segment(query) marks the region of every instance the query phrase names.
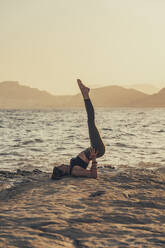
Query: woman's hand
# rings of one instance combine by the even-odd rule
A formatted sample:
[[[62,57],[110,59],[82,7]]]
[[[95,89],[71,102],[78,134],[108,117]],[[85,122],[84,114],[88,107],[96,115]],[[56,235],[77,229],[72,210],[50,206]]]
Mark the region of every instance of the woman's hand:
[[[90,150],[90,157],[92,160],[96,160],[97,152],[96,153],[95,148],[91,147]]]
[[[97,178],[97,164],[96,159],[97,153],[93,147],[91,147],[90,152],[90,157],[92,160],[91,173],[91,177],[96,178]]]

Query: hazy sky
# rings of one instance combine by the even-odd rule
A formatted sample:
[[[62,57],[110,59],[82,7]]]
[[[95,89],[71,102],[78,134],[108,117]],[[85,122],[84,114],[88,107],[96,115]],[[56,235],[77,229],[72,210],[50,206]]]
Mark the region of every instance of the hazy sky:
[[[0,81],[11,80],[19,81],[22,84],[46,90],[54,94],[71,94],[77,92],[78,90],[75,80],[78,77],[85,81],[92,87],[112,84],[118,82],[122,84],[135,83],[149,83],[156,84],[165,81],[165,0],[56,0],[0,0]]]

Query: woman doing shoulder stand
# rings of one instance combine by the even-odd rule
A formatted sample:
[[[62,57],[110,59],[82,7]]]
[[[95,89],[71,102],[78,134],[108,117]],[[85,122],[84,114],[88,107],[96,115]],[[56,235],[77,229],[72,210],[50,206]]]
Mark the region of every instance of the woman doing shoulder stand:
[[[90,89],[83,84],[79,78],[77,82],[83,97],[87,114],[88,122],[89,137],[90,139],[91,147],[86,149],[77,155],[77,157],[71,159],[70,162],[70,166],[66,165],[63,164],[57,167],[54,167],[52,177],[52,179],[58,179],[66,175],[76,176],[78,177],[80,176],[93,178],[97,178],[97,165],[96,158],[103,156],[105,152],[105,147],[95,124],[95,115],[93,106],[89,97],[89,93]],[[92,165],[90,170],[87,170],[87,166],[92,159]]]

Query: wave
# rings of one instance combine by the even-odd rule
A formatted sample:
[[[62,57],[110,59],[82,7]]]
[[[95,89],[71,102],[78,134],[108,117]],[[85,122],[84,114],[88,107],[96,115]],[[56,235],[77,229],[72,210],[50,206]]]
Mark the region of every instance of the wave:
[[[25,141],[21,144],[25,145],[29,145],[28,144],[34,143],[34,140],[27,140],[29,141]]]
[[[26,145],[33,143],[41,143],[45,142],[41,139],[35,138],[37,139],[32,140],[28,140],[23,142],[23,143],[21,144]]]
[[[43,150],[36,148],[32,148],[29,150],[36,152],[43,152]]]
[[[0,156],[11,156],[9,155],[22,157],[25,156],[21,154],[16,152],[11,152],[7,153],[7,152],[2,153],[4,152],[0,153]]]
[[[137,136],[135,134],[129,133],[124,133],[121,135],[126,136]]]
[[[107,131],[113,131],[113,129],[109,128],[102,128],[102,130]]]
[[[141,115],[145,114],[145,112],[144,112],[140,112],[136,114]]]
[[[43,143],[44,141],[41,139],[37,138],[36,137],[35,142],[39,143]]]
[[[114,144],[119,147],[131,148],[132,149],[137,149],[139,147],[135,146],[131,146],[123,143],[118,142]]]
[[[162,129],[156,132],[161,133],[165,132],[165,130]]]
[[[64,147],[57,147],[56,149],[57,151],[60,150],[58,151],[62,150],[66,150],[66,148]]]

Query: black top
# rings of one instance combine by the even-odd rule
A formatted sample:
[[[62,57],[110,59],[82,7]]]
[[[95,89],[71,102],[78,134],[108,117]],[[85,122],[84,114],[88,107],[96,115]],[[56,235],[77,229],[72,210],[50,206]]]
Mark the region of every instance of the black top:
[[[75,165],[79,166],[85,169],[86,169],[88,165],[89,164],[84,161],[78,156],[76,157],[71,159],[70,162],[70,176],[72,171],[72,170]]]

